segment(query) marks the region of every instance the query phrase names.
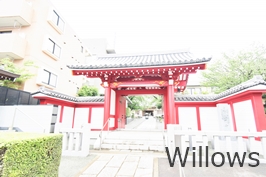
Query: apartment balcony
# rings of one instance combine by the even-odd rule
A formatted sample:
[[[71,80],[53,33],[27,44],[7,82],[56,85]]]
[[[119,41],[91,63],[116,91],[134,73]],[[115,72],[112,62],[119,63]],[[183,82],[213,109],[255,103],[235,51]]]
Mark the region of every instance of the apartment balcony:
[[[31,21],[33,12],[33,9],[29,3],[24,0],[0,0],[0,27],[10,27],[23,26],[27,26],[31,25]]]
[[[25,55],[26,45],[26,39],[17,34],[9,33],[11,34],[0,34],[0,58],[10,57],[14,59],[23,59]]]

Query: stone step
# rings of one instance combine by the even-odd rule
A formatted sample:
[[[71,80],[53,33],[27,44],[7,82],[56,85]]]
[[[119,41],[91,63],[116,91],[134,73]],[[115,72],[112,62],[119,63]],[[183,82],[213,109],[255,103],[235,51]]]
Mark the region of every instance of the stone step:
[[[152,146],[146,145],[126,145],[110,144],[102,144],[101,148],[103,149],[114,150],[139,150],[144,151],[142,150],[147,151],[158,151],[163,152],[165,151],[165,147],[163,145],[161,146],[157,145],[156,147],[156,145]]]
[[[107,138],[109,139],[104,139],[103,142],[105,144],[113,144],[122,145],[120,144],[125,145],[163,145],[163,140],[138,140],[122,139],[111,139]]]

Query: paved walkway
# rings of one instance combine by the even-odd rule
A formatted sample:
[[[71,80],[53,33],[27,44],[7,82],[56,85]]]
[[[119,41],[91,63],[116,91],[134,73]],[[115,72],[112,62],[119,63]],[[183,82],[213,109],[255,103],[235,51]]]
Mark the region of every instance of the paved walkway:
[[[151,177],[158,176],[158,164],[155,157],[166,157],[164,153],[147,152],[135,151],[106,151],[103,153],[99,153],[98,156],[89,167],[80,174],[79,177],[125,177]]]
[[[177,163],[175,163],[174,167],[170,167],[168,160],[165,153],[161,153],[145,151],[111,151],[113,150],[107,151],[91,151],[90,157],[80,158],[74,158],[66,157],[62,159],[67,165],[63,170],[61,164],[61,173],[59,173],[59,177],[179,177],[179,168]],[[203,162],[203,167],[199,167],[198,162],[196,162],[196,167],[192,167],[192,163],[189,159],[183,169],[186,177],[221,177],[225,176],[230,177],[266,177],[266,164],[261,163],[258,167],[249,167],[246,162],[242,168],[237,163],[234,167],[230,167],[228,163],[226,163],[221,167],[215,167],[211,164],[209,164],[209,167],[205,167],[205,165]]]

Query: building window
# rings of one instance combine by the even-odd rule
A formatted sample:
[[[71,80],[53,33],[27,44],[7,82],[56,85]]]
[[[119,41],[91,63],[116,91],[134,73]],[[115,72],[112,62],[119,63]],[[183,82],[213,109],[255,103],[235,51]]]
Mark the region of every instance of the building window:
[[[0,31],[0,34],[8,34],[12,33],[12,31]]]
[[[56,10],[53,10],[52,21],[62,30],[64,30],[64,26],[65,24],[61,17],[54,11]]]
[[[61,47],[58,46],[54,41],[49,38],[48,40],[48,44],[47,47],[48,51],[55,55],[56,57],[60,58],[61,51]]]
[[[42,82],[46,84],[51,86],[56,87],[57,77],[58,76],[46,70],[43,70],[42,78]]]

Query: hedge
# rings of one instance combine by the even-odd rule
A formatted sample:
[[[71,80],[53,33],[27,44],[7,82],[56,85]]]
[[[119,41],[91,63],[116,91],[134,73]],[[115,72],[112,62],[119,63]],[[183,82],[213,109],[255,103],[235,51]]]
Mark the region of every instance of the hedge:
[[[12,132],[0,132],[0,177],[54,177],[58,176],[58,169],[60,164],[62,144],[62,134],[48,134],[24,133]]]

